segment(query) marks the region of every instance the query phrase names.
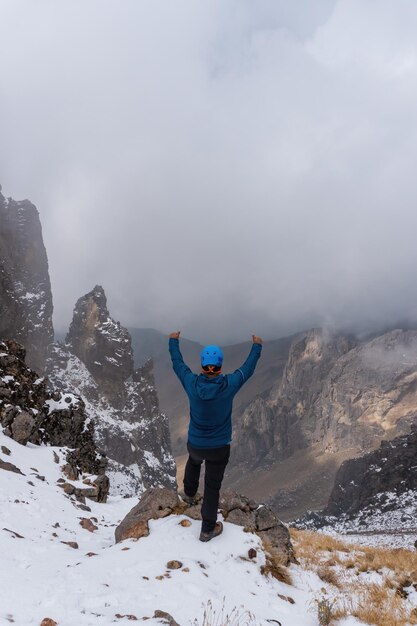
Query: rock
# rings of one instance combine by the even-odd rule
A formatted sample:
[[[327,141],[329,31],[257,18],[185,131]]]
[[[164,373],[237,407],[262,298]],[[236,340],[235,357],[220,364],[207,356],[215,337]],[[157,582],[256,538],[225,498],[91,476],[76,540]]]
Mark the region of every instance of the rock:
[[[115,617],[119,619],[123,619],[126,618],[127,620],[134,621],[138,621],[138,619],[135,615],[131,614],[127,614],[123,615],[123,614],[118,613],[114,615],[116,616]]]
[[[81,504],[79,504],[78,507],[79,509],[87,512],[91,512],[91,508],[85,505]]]
[[[248,552],[248,556],[251,560],[252,559],[256,558],[257,554],[257,552],[254,548],[250,548]]]
[[[61,541],[62,544],[65,544],[69,546],[74,549],[78,549],[79,547],[77,542],[71,541]]]
[[[60,460],[59,456],[58,455],[54,450],[53,452],[53,458],[55,463],[59,464]]]
[[[52,619],[50,618],[44,618],[41,623],[40,626],[58,626],[58,623]]]
[[[295,604],[295,602],[293,598],[292,597],[283,595],[278,593],[277,596],[281,599],[290,603],[291,604]]]
[[[35,429],[36,423],[34,417],[26,411],[21,411],[14,419],[11,426],[12,434],[13,439],[22,445],[26,445]]]
[[[15,531],[5,528],[3,528],[3,530],[8,532],[14,535],[14,538],[24,538],[24,537]]]
[[[182,562],[181,562],[177,560],[170,560],[166,565],[167,569],[176,570],[174,569],[179,569],[183,566]]]
[[[80,524],[82,527],[90,532],[95,532],[93,531],[97,530],[97,526],[91,521],[91,519],[86,518],[82,518],[80,522]]]
[[[219,507],[225,517],[227,517],[228,513],[233,510],[239,509],[245,511],[253,510],[257,505],[244,496],[236,493],[235,491],[225,490],[220,493]]]
[[[1,305],[0,324],[0,340],[15,339],[25,346],[29,366],[37,371],[43,373],[48,345],[53,341],[54,334],[52,323],[52,295],[48,267],[47,255],[43,241],[39,214],[35,206],[27,200],[19,201],[4,197],[0,191],[0,301]],[[21,352],[18,358],[25,359]]]
[[[62,485],[64,492],[68,495],[73,495],[75,492],[75,488],[72,484],[68,483],[64,483],[64,485]]]
[[[188,520],[182,520],[178,523],[183,527],[189,527],[191,526],[191,522]]]
[[[292,546],[289,532],[286,526],[279,521],[279,524],[273,528],[263,531],[258,531],[257,533],[260,538],[271,545],[277,555],[281,556],[284,566],[295,562],[295,558],[293,546]]]
[[[256,531],[256,520],[255,513],[250,511],[246,512],[240,509],[233,509],[227,516],[227,522],[238,525],[243,526],[247,530],[252,531]]]
[[[158,519],[166,516],[173,512],[179,501],[177,493],[172,490],[164,488],[151,488],[144,492],[139,502],[128,514],[122,521],[116,529],[115,534],[116,544],[127,538],[140,538],[149,534],[148,521],[151,519]]]
[[[135,371],[131,339],[128,330],[110,316],[105,293],[102,287],[97,285],[93,290],[80,298],[76,303],[72,322],[64,344],[54,344],[51,348],[47,366],[48,377],[52,384],[63,389],[77,388],[92,409],[92,417],[94,421],[96,440],[118,471],[128,477],[131,484],[130,495],[148,487],[160,485],[175,488],[176,467],[172,455],[168,419],[160,410],[153,374],[152,363],[148,363]],[[100,419],[100,415],[105,415],[106,419]]]
[[[417,381],[417,330],[392,330],[371,339],[354,340],[349,336],[329,333],[321,329],[312,329],[294,338],[282,377],[278,377],[270,392],[258,397],[249,404],[236,422],[231,462],[235,467],[236,475],[252,472],[257,466],[267,469],[270,464],[284,461],[304,449],[306,458],[328,453],[349,454],[353,457],[367,454],[378,447],[382,439],[406,436],[417,419],[416,389]],[[336,463],[321,473],[318,469],[314,485],[317,497],[326,498],[338,468]],[[295,500],[285,508],[290,510],[315,499],[305,493],[311,486],[311,476],[307,476],[306,482],[300,483],[291,495]],[[282,510],[282,501],[277,500],[277,506]],[[317,508],[326,502],[316,501]]]
[[[2,461],[0,458],[0,469],[2,469],[8,471],[9,471],[23,475],[24,475],[19,468],[18,468],[13,464],[8,462]]]
[[[322,513],[323,515],[338,516],[345,514],[352,516],[367,508],[379,507],[381,503],[379,495],[391,490],[398,496],[409,490],[417,490],[417,469],[415,461],[417,457],[417,427],[408,435],[396,438],[388,442],[383,441],[378,449],[359,458],[346,460],[338,470],[326,509]]]
[[[108,481],[105,475],[107,459],[99,453],[94,438],[94,426],[92,422],[88,422],[83,401],[73,394],[62,394],[51,389],[48,393],[45,379],[39,377],[37,373],[28,367],[25,362],[25,350],[16,341],[0,342],[0,379],[13,386],[13,402],[3,403],[0,398],[0,424],[4,426],[4,432],[23,445],[29,442],[38,445],[43,444],[71,448],[66,454],[66,469],[74,478],[80,471],[98,475],[98,497],[104,502]],[[64,405],[55,404],[60,401],[54,398],[66,399]],[[55,461],[59,460],[57,453],[53,451]]]
[[[78,468],[75,466],[68,463],[62,467],[62,471],[64,474],[68,479],[73,481],[78,480],[79,474]]]
[[[184,514],[192,519],[197,520],[201,520],[201,505],[194,505],[189,507],[184,510]]]
[[[106,503],[110,485],[108,476],[104,474],[100,474],[95,481],[95,485],[97,490],[97,494],[96,501],[100,503]]]
[[[262,506],[257,510],[256,515],[256,524],[257,530],[262,531],[267,530],[276,526],[279,521],[271,509],[265,506]]]
[[[154,613],[154,618],[161,619],[166,622],[169,626],[179,626],[179,625],[175,620],[169,613],[159,610],[155,610]]]
[[[11,453],[10,449],[5,446],[2,445],[1,448],[2,453],[8,456],[12,454]]]

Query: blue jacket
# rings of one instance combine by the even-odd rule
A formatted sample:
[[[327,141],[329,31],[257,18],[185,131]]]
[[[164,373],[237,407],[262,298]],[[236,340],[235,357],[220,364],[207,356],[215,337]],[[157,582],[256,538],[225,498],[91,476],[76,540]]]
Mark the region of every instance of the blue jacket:
[[[188,435],[188,440],[191,446],[197,448],[217,448],[230,444],[232,437],[232,412],[233,398],[243,385],[253,374],[262,349],[262,345],[254,343],[248,357],[243,365],[232,374],[210,377],[204,374],[195,375],[184,362],[179,347],[179,339],[169,338],[169,349],[174,370],[181,382],[188,396],[190,403],[190,419]]]

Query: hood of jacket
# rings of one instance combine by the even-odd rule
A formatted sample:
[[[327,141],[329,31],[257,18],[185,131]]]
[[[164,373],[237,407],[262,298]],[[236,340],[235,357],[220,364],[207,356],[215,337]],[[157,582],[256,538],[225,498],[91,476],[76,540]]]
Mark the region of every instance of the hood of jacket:
[[[198,396],[203,400],[210,400],[218,398],[225,390],[228,385],[226,376],[221,374],[217,376],[211,377],[207,376],[204,374],[200,374],[197,379],[195,389]]]

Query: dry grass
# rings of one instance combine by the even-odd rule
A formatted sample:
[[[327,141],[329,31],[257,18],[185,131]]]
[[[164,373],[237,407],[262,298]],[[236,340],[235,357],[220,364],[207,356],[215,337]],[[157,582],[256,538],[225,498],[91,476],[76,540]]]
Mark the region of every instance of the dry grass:
[[[229,613],[226,609],[224,597],[221,606],[214,607],[210,599],[203,606],[203,615],[201,620],[195,619],[192,626],[256,626],[257,622],[253,614],[241,607],[234,607]]]
[[[417,553],[402,549],[385,549],[353,545],[323,534],[292,529],[290,530],[297,557],[302,565],[308,569],[315,571],[324,582],[336,588],[337,600],[333,608],[332,619],[338,619],[347,615],[352,615],[365,623],[380,626],[405,626],[409,624],[417,624],[417,613],[407,600],[406,588],[417,584]],[[380,582],[375,584],[375,573],[379,576]]]

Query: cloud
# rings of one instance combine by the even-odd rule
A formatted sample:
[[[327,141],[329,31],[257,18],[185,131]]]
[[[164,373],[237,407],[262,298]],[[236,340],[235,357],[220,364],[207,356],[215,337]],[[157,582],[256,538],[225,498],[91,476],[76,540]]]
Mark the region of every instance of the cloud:
[[[322,323],[361,330],[417,318],[417,296],[415,285],[417,215],[414,164],[416,160],[416,4],[406,0],[349,0],[287,3],[283,1],[215,0],[205,3],[122,0],[23,1],[8,0],[2,2],[0,53],[0,170],[4,193],[33,200],[41,212],[54,292],[56,327],[67,326],[76,299],[99,282],[105,287],[113,315],[126,325],[156,327],[166,331],[176,328],[201,341],[234,341],[256,333],[271,337]]]

